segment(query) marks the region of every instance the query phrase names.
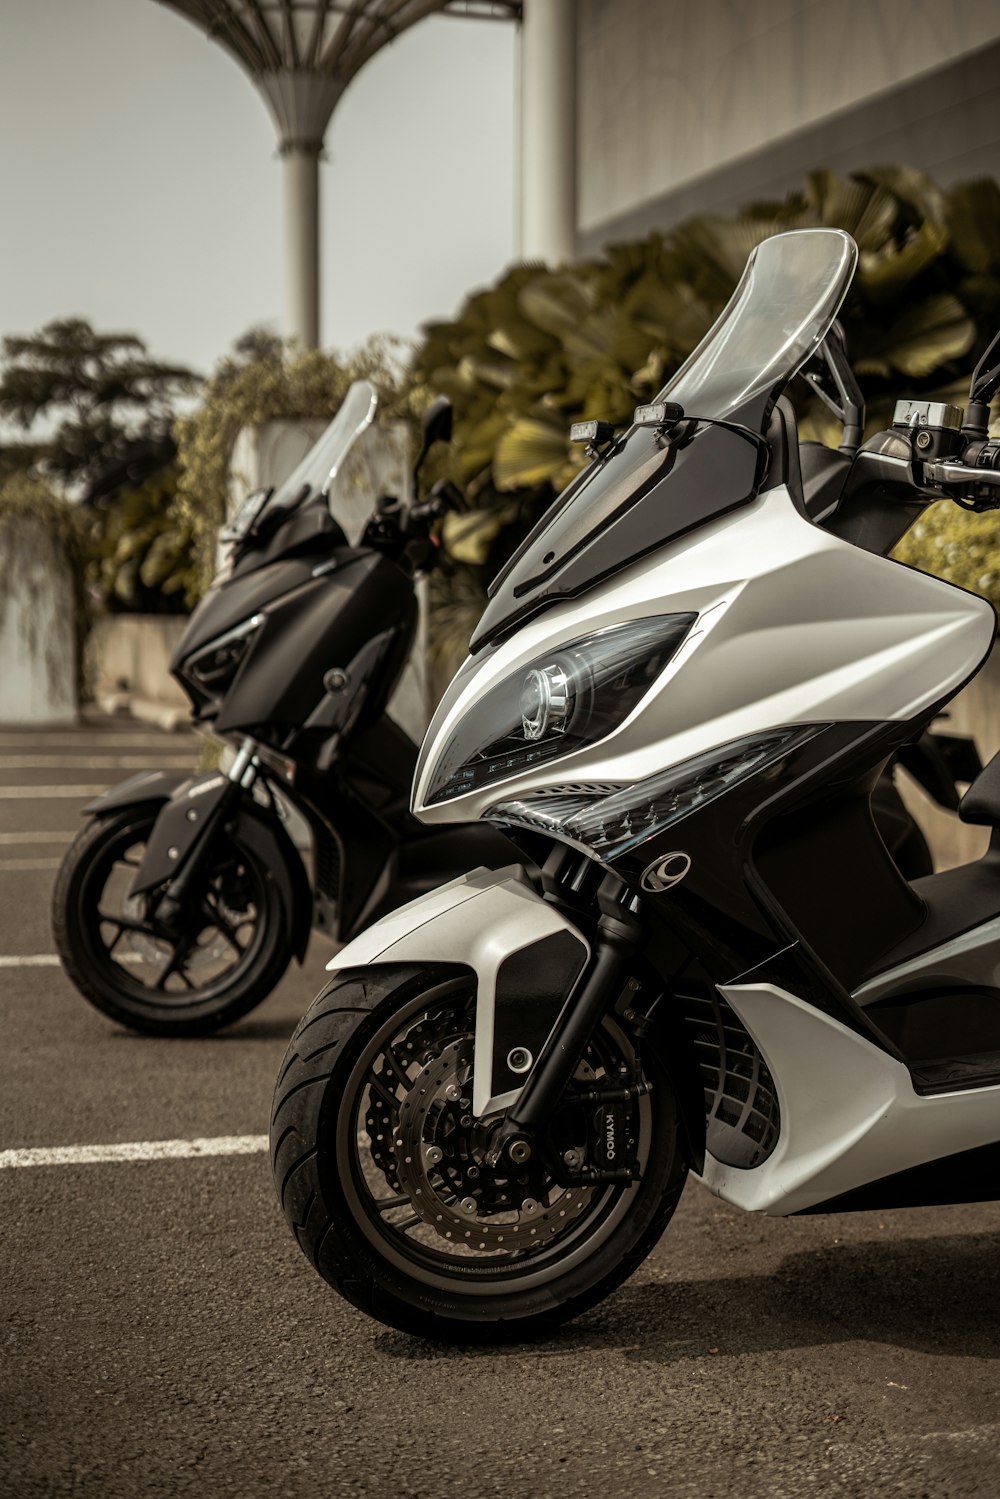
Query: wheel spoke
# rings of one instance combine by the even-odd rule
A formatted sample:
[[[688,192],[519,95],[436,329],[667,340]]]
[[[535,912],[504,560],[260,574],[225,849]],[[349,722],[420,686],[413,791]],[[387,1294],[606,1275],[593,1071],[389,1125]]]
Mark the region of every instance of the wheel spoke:
[[[403,1064],[397,1057],[391,1047],[387,1046],[382,1054],[391,1070],[403,1086],[409,1089],[412,1081]]]
[[[240,957],[246,952],[246,946],[238,941],[235,934],[236,930],[221,914],[210,898],[206,897],[202,903],[202,913],[236,952]]]
[[[149,923],[118,914],[107,913],[98,909],[96,915],[99,923],[114,924],[119,930],[119,934],[123,931],[134,931],[150,937],[156,936],[150,929]]]
[[[383,1101],[388,1106],[394,1117],[398,1115],[399,1100],[381,1081],[373,1069],[368,1076],[368,1085]]]
[[[381,1214],[409,1203],[410,1199],[404,1194],[402,1194],[391,1198],[378,1200],[373,1200],[372,1204]]]
[[[164,991],[167,980],[176,971],[189,989],[194,988],[181,966],[195,944],[195,939],[193,935],[185,934],[178,942],[171,955],[169,960],[157,979],[154,988],[159,991]]]
[[[404,1232],[417,1225],[423,1221],[418,1213],[415,1212],[406,1218],[390,1224],[388,1226],[400,1232]]]

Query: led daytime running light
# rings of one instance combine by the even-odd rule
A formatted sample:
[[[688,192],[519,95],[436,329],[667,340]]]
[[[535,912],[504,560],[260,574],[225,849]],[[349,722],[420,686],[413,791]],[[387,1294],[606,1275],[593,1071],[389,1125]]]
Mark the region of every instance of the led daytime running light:
[[[546,833],[590,850],[606,863],[618,858],[691,813],[701,809],[755,773],[761,772],[823,730],[825,724],[777,729],[731,742],[688,760],[664,772],[595,798],[594,787],[560,787],[495,805],[484,814],[489,821]]]

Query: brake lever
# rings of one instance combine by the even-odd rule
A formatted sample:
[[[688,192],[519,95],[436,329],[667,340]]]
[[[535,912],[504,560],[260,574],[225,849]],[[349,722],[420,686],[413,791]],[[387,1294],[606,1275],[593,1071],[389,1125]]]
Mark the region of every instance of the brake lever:
[[[928,487],[940,488],[946,491],[959,490],[959,494],[949,493],[948,497],[962,507],[979,513],[1000,508],[1000,472],[991,469],[970,467],[958,462],[943,460],[924,464],[924,480]]]

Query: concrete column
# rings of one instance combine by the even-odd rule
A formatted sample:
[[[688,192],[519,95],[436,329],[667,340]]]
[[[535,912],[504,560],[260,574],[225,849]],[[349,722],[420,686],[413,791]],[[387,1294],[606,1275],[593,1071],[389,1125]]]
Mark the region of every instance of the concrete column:
[[[520,247],[522,257],[558,263],[574,259],[576,232],[576,0],[525,0],[520,43]]]
[[[286,255],[286,333],[308,348],[316,348],[319,342],[319,160],[322,144],[308,145],[293,144],[281,147],[282,162]]]

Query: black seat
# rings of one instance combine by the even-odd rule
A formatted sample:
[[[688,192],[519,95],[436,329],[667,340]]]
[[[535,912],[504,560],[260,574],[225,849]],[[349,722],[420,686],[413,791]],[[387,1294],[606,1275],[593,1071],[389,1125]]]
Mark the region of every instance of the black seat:
[[[806,511],[814,522],[821,523],[835,511],[842,495],[853,460],[853,456],[814,441],[803,441],[800,445],[800,462]]]
[[[969,787],[959,804],[958,811],[959,817],[967,823],[992,827],[1000,827],[1000,753],[997,753],[987,764]]]

